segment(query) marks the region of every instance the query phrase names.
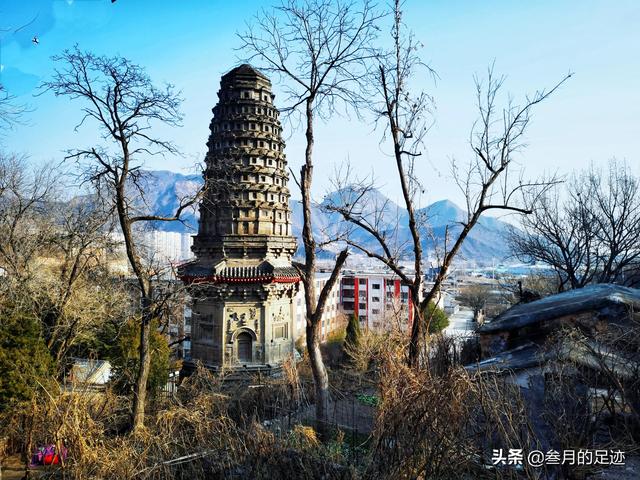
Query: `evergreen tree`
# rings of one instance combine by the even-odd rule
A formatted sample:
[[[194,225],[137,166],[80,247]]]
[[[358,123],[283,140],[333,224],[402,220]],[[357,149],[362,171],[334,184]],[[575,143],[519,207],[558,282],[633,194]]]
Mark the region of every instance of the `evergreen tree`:
[[[5,410],[14,403],[31,399],[41,386],[48,387],[53,379],[53,362],[43,339],[39,321],[32,316],[22,313],[12,313],[14,314],[0,316],[0,412]]]
[[[349,317],[349,321],[346,330],[345,347],[352,350],[358,348],[360,340],[361,333],[359,321],[355,314],[354,314]]]
[[[116,390],[124,394],[132,393],[134,387],[139,360],[140,322],[133,318],[129,323],[122,328],[116,345],[112,352],[110,360],[114,368],[113,383]],[[150,339],[151,364],[147,386],[148,391],[153,395],[167,383],[170,364],[169,359],[170,350],[166,339],[158,330],[158,322],[154,320],[152,324]]]
[[[449,324],[449,320],[445,312],[440,308],[433,302],[429,302],[428,306],[423,314],[424,319],[429,322],[429,333],[438,333],[445,329]]]

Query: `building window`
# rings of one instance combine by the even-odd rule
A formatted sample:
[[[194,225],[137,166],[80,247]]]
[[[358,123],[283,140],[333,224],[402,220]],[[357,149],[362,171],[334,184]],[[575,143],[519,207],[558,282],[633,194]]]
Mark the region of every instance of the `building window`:
[[[380,290],[380,284],[378,284],[374,283],[373,285],[372,283],[372,289],[375,290]]]
[[[274,338],[277,339],[286,339],[288,335],[287,336],[288,325],[286,324],[282,324],[284,325],[275,325],[274,328]]]
[[[378,309],[372,309],[372,314],[376,315],[380,313],[380,310]]]
[[[379,303],[380,301],[380,297],[372,297],[372,302]]]

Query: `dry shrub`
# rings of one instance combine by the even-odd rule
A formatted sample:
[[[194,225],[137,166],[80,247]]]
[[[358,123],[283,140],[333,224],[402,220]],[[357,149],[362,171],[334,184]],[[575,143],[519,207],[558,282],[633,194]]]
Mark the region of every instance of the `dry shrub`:
[[[25,439],[25,450],[31,452],[35,447],[52,443],[68,449],[68,456],[64,466],[47,468],[47,474],[55,477],[63,475],[70,479],[163,479],[244,478],[244,471],[253,469],[253,465],[271,456],[273,462],[278,456],[278,444],[272,434],[252,421],[243,426],[228,416],[229,398],[218,390],[218,380],[206,371],[198,371],[184,386],[177,403],[147,416],[146,429],[138,434],[115,434],[114,423],[119,424],[130,412],[122,407],[131,401],[117,397],[108,392],[69,392],[56,395],[45,395],[14,414],[10,426],[11,433],[17,438]]]
[[[484,469],[492,464],[491,459],[493,449],[502,449],[507,452],[511,449],[520,449],[524,452],[543,449],[538,438],[540,425],[537,421],[540,405],[534,401],[524,399],[522,391],[514,379],[508,376],[498,375],[490,373],[477,373],[472,376],[473,394],[471,400],[472,407],[469,411],[468,425],[476,446],[475,458]],[[491,478],[547,478],[545,468],[534,468],[524,462],[522,471],[516,471],[513,467],[501,468],[491,472]]]
[[[449,340],[441,338],[430,345],[430,367],[420,370],[414,370],[392,355],[388,355],[380,376],[381,401],[376,422],[370,464],[367,471],[367,478],[400,479],[514,478],[523,475],[529,478],[536,478],[537,473],[526,469],[518,473],[511,469],[497,470],[492,468],[491,457],[493,449],[521,448],[526,451],[537,445],[528,420],[528,413],[518,387],[495,375],[472,375],[455,363],[456,350]]]
[[[430,336],[430,340],[428,346],[428,367],[431,372],[439,376],[445,375],[453,368],[462,364],[460,353],[461,348],[456,338],[442,334],[435,334]]]
[[[640,329],[632,316],[629,323],[621,329],[610,324],[608,329],[589,338],[577,330],[564,330],[551,337],[545,346],[545,352],[551,358],[547,363],[544,419],[550,425],[554,442],[562,449],[618,449],[628,452],[637,451],[640,438],[640,420],[638,398],[640,394]],[[587,474],[595,469],[586,467],[574,467],[571,473]]]
[[[65,469],[79,473],[72,478],[92,478],[93,473],[103,460],[101,446],[108,437],[106,433],[123,421],[123,416],[127,417],[127,410],[123,408],[122,399],[108,392],[88,392],[64,393],[55,395],[51,392],[46,392],[28,404],[24,404],[13,412],[8,428],[10,436],[20,440],[20,446],[26,462],[30,458],[30,454],[38,447],[52,444],[56,445],[58,452],[64,446],[69,450]],[[94,464],[91,468],[86,468],[90,464]]]
[[[364,373],[377,373],[379,368],[389,356],[396,358],[401,360],[406,346],[406,336],[398,330],[393,330],[382,334],[368,330],[364,330],[361,334],[357,345],[345,345],[345,351],[351,361],[351,365],[354,370]]]
[[[283,363],[283,371],[285,383],[289,390],[289,395],[294,408],[301,404],[304,396],[304,388],[302,383],[300,377],[295,359],[293,355],[290,355]]]
[[[282,377],[276,378],[257,374],[227,377],[223,374],[214,374],[203,366],[199,366],[192,375],[184,379],[178,390],[178,399],[183,403],[192,402],[194,398],[204,395],[211,395],[220,399],[219,403],[225,407],[225,414],[235,421],[246,426],[255,418],[269,419],[288,411],[293,411],[303,402],[307,394],[303,384],[300,380],[295,361],[291,358],[283,363]]]
[[[400,363],[392,362],[385,366],[381,388],[381,400],[375,430],[371,465],[368,473],[370,477],[394,479],[433,478],[456,478],[462,473],[473,471],[472,455],[474,448],[472,439],[466,432],[472,396],[472,385],[468,376],[462,369],[454,369],[447,377],[437,377],[426,371],[416,371]]]
[[[187,377],[181,382],[177,397],[183,403],[187,403],[193,399],[202,395],[212,394],[215,395],[224,395],[221,393],[224,383],[225,376],[223,372],[217,375],[213,373],[208,369],[199,363],[194,373]]]
[[[290,434],[290,442],[292,447],[297,447],[302,450],[306,450],[312,448],[316,448],[320,446],[320,443],[316,433],[313,427],[302,425],[295,425]]]

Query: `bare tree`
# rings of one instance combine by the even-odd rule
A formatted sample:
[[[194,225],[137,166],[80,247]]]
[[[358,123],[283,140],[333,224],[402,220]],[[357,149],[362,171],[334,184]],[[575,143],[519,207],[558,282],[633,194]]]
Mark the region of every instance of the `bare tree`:
[[[15,123],[20,121],[20,117],[27,111],[26,106],[16,103],[16,97],[10,94],[2,84],[0,84],[0,139],[2,136],[2,131],[11,128]]]
[[[515,275],[511,274],[501,275],[497,278],[498,303],[505,307],[514,305],[520,303],[528,303],[559,292],[559,283],[556,276],[546,271],[539,271],[529,270],[526,275]]]
[[[330,277],[318,295],[316,295],[315,276],[318,245],[313,233],[312,202],[311,192],[314,166],[315,123],[317,117],[328,118],[342,107],[354,107],[362,98],[358,95],[367,76],[368,61],[372,58],[371,43],[375,36],[378,17],[368,0],[361,3],[321,0],[286,0],[273,11],[263,11],[245,33],[240,35],[241,47],[249,56],[248,61],[257,61],[264,70],[278,76],[287,96],[285,113],[301,116],[305,129],[306,150],[298,184],[302,193],[303,223],[302,235],[306,260],[300,269],[305,292],[306,318],[306,340],[315,384],[316,402],[316,418],[320,429],[324,428],[329,398],[328,376],[321,356],[319,327],[328,296],[348,255],[348,249],[342,250],[338,255]]]
[[[0,154],[0,266],[8,277],[10,289],[15,293],[28,281],[36,267],[34,259],[51,245],[54,223],[49,213],[50,206],[56,197],[56,186],[60,174],[48,166],[34,169],[29,166],[24,158],[14,155]]]
[[[112,306],[123,299],[113,287],[106,271],[105,251],[111,245],[109,212],[105,212],[87,196],[68,201],[63,195],[65,178],[59,167],[46,166],[35,168],[24,158],[6,155],[0,157],[0,267],[3,271],[0,287],[0,307],[3,312],[16,312],[29,313],[40,321],[43,338],[56,365],[62,371],[65,359],[78,340],[118,308]]]
[[[122,296],[111,284],[106,253],[116,245],[111,235],[113,227],[111,212],[105,211],[95,198],[88,196],[74,199],[69,202],[63,201],[51,206],[51,212],[55,217],[55,228],[51,240],[51,254],[57,261],[56,274],[52,282],[52,287],[47,295],[47,314],[42,316],[45,323],[45,338],[49,349],[58,366],[63,368],[63,361],[79,337],[94,327],[92,323],[104,321],[113,309],[108,306],[115,301],[121,300]]]
[[[533,260],[546,264],[555,271],[559,284],[559,290],[580,288],[591,283],[616,283],[633,284],[639,280],[632,273],[640,267],[640,252],[637,241],[640,234],[640,181],[625,163],[611,160],[605,172],[592,166],[584,172],[574,175],[568,184],[564,194],[556,189],[543,197],[533,215],[521,218],[521,229],[511,229],[510,238],[511,248],[519,259],[528,261]]]
[[[180,221],[181,214],[197,202],[201,194],[180,199],[179,205],[174,215],[158,216],[148,212],[144,200],[144,188],[141,157],[162,154],[178,154],[175,145],[152,134],[152,127],[156,124],[179,126],[181,121],[179,109],[181,98],[171,85],[157,88],[142,68],[121,57],[108,58],[81,51],[76,47],[53,59],[62,65],[51,80],[42,86],[57,95],[83,100],[83,116],[78,127],[88,120],[95,122],[102,135],[105,145],[95,145],[88,148],[70,151],[67,158],[77,160],[87,180],[94,184],[98,193],[115,212],[123,238],[127,257],[139,291],[141,324],[140,335],[140,360],[134,392],[132,425],[135,432],[144,427],[146,389],[150,366],[149,340],[151,324],[155,313],[152,273],[145,265],[134,236],[134,229],[143,223]]]
[[[388,139],[393,150],[392,157],[396,165],[410,232],[414,266],[413,275],[401,268],[399,250],[393,248],[393,238],[375,228],[377,223],[363,213],[357,204],[333,205],[333,209],[375,239],[381,248],[376,250],[351,242],[347,242],[372,258],[378,259],[397,275],[409,287],[415,318],[412,324],[407,361],[414,366],[419,366],[420,348],[428,331],[429,318],[425,318],[424,313],[429,302],[437,301],[452,262],[469,233],[478,222],[482,215],[491,210],[504,210],[526,214],[531,213],[533,202],[554,183],[554,179],[524,180],[513,155],[524,147],[523,139],[533,108],[546,99],[568,79],[569,74],[551,89],[537,92],[533,97],[527,97],[522,105],[509,104],[503,110],[497,107],[498,94],[503,84],[503,78],[495,78],[491,67],[485,84],[476,78],[479,119],[472,129],[470,141],[474,156],[462,170],[455,161],[452,166],[453,176],[466,198],[467,218],[461,224],[461,231],[445,245],[433,286],[425,293],[422,267],[424,260],[423,243],[429,230],[417,213],[417,194],[423,190],[414,172],[414,162],[421,154],[424,137],[430,126],[430,96],[424,92],[412,93],[411,84],[421,70],[431,71],[417,56],[418,45],[411,32],[407,32],[402,17],[401,1],[397,0],[393,5],[392,50],[379,56],[379,67],[374,79],[379,94],[373,102],[375,113],[384,126],[384,140]],[[532,199],[531,203],[524,205],[518,201],[524,198]]]
[[[485,308],[492,295],[492,289],[490,286],[482,284],[474,284],[464,287],[461,291],[459,297],[461,302],[473,310],[473,320],[476,322],[480,322],[484,313]]]

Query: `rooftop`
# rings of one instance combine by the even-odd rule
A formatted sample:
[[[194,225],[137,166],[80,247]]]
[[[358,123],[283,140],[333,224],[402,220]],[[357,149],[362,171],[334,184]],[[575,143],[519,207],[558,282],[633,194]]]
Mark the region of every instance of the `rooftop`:
[[[640,290],[612,284],[597,284],[578,289],[572,290],[558,294],[549,296],[533,302],[516,305],[498,316],[478,329],[479,333],[489,333],[520,328],[548,320],[578,313],[592,311],[603,311],[612,307],[626,305],[640,311]]]
[[[230,70],[230,71],[223,75],[223,79],[224,78],[235,76],[256,76],[261,77],[268,80],[267,76],[259,70],[249,64],[244,63],[238,66]]]
[[[598,371],[606,371],[613,372],[621,378],[633,378],[639,366],[635,361],[626,358],[606,345],[594,340],[583,337],[569,337],[564,339],[554,348],[545,348],[532,342],[527,343],[521,346],[500,353],[490,358],[465,366],[466,371],[477,372],[511,373],[526,369],[538,367],[549,361],[559,360],[571,362]]]

